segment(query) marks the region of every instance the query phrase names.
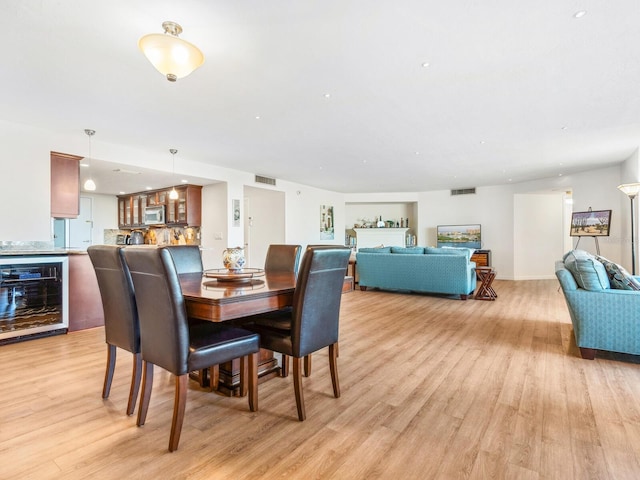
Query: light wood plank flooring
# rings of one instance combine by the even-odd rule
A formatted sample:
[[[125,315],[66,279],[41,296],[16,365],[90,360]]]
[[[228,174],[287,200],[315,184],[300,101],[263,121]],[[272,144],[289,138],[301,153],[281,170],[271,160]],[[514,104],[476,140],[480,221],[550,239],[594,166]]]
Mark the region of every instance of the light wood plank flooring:
[[[138,429],[125,412],[132,355],[120,351],[110,399],[102,401],[101,393],[106,352],[102,328],[0,347],[0,478],[5,479],[276,479],[396,479],[516,478],[521,479],[640,479],[640,368],[637,357],[607,354],[590,361],[579,358],[564,300],[555,280],[515,282],[495,281],[498,301],[490,302],[373,291],[348,293],[343,296],[339,369],[342,398],[333,399],[326,351],[314,355],[312,378],[303,380],[308,420],[297,422],[292,378],[277,378],[259,385],[259,413],[250,413],[246,398],[229,398],[200,390],[195,383],[191,385],[179,451],[167,452],[174,384],[169,374],[158,368],[146,426]]]

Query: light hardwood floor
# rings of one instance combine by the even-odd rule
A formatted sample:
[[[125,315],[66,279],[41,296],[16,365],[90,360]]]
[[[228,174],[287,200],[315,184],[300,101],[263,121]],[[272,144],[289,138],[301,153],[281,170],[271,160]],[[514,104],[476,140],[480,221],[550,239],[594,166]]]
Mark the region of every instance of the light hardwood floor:
[[[246,398],[226,398],[191,385],[179,451],[167,452],[174,384],[167,373],[158,368],[146,426],[136,428],[135,417],[125,416],[131,355],[120,351],[110,400],[102,401],[101,392],[106,352],[102,328],[0,347],[0,479],[254,479],[258,478],[409,479],[505,478],[510,479],[640,479],[640,368],[637,357],[607,354],[590,361],[579,358],[564,300],[555,280],[513,282],[495,281],[499,299],[493,302],[371,291],[343,295],[339,368],[342,398],[333,399],[326,351],[314,355],[312,378],[303,379],[308,420],[298,423],[291,377],[274,379],[259,385],[259,413],[250,413]]]

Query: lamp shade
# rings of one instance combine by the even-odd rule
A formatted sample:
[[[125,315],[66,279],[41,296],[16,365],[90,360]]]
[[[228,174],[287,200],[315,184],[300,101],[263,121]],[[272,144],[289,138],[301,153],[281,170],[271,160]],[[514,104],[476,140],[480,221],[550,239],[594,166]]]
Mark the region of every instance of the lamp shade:
[[[90,178],[84,182],[84,189],[87,191],[95,191],[96,189],[96,185],[94,181]]]
[[[634,197],[640,193],[640,183],[632,183],[628,184],[623,184],[618,186],[617,188],[630,197]]]
[[[188,75],[204,63],[204,55],[196,46],[176,36],[183,30],[180,26],[172,22],[164,22],[162,26],[166,29],[164,34],[149,34],[144,36],[137,42],[140,49],[155,68],[161,73],[166,76],[169,81],[175,81]]]

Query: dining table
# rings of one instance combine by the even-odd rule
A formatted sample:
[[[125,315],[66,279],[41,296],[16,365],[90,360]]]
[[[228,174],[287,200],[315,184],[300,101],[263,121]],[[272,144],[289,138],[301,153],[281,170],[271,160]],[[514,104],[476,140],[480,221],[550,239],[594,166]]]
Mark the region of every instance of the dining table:
[[[248,269],[244,272],[229,273],[222,269],[213,269],[198,273],[186,273],[178,276],[188,316],[197,319],[216,322],[223,322],[277,310],[293,305],[296,278],[294,274],[281,272],[266,273],[257,269]],[[220,378],[216,391],[231,396],[238,395],[240,382],[240,360],[236,359],[219,366]],[[280,375],[280,368],[272,351],[261,349],[259,356],[258,373],[259,383]],[[191,375],[204,387],[209,385],[207,370],[199,372],[195,372]]]

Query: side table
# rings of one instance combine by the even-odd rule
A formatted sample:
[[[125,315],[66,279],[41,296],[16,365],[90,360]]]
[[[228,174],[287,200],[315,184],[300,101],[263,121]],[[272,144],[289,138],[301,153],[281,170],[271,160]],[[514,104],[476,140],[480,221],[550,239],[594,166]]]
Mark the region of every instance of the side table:
[[[488,300],[492,301],[497,298],[497,294],[492,287],[492,283],[496,275],[496,271],[491,267],[485,266],[487,267],[476,267],[477,276],[481,283],[475,295],[475,299],[482,300]]]

